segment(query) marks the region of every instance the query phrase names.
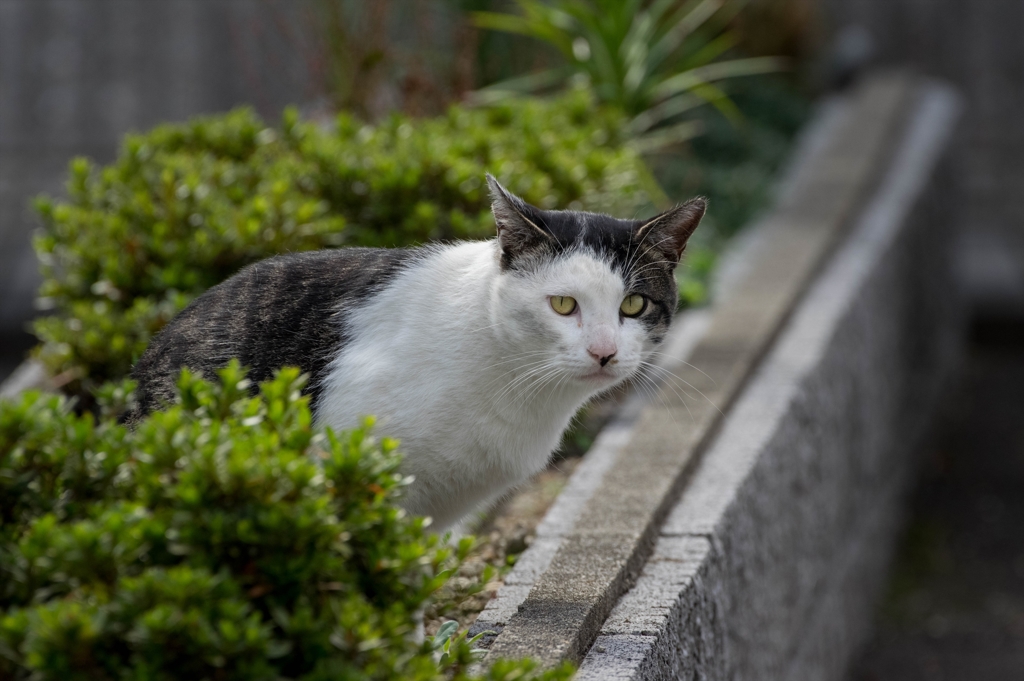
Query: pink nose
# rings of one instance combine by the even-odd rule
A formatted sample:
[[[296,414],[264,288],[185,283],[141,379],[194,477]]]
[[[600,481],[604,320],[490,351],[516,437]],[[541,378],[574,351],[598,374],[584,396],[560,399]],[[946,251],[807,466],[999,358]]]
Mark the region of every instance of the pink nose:
[[[588,348],[588,353],[603,367],[616,355],[617,348],[613,341],[607,341],[592,343]]]

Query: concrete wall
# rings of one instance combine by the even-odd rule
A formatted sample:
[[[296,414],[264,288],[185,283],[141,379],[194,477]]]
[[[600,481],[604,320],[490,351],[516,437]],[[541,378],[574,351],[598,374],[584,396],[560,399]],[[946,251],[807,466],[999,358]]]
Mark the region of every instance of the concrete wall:
[[[315,26],[317,0],[0,0],[0,378],[21,355],[5,358],[5,346],[29,340],[18,335],[30,314],[38,280],[29,234],[36,225],[29,203],[39,193],[60,196],[70,158],[82,155],[104,164],[113,159],[124,133],[145,130],[161,122],[184,120],[194,115],[221,112],[240,105],[252,106],[269,121],[276,121],[285,105],[320,106],[325,96],[324,34]],[[439,0],[393,0],[382,8],[383,34],[368,30],[364,50],[382,42],[388,57],[378,65],[366,98],[377,112],[405,106],[417,111],[447,93],[445,78],[454,74],[454,49],[459,24],[452,4]],[[359,0],[343,0],[355,26],[370,25],[368,4]]]
[[[1014,221],[1017,225],[1024,224],[1024,195],[1018,189],[1024,181],[1024,55],[1024,4],[1016,0],[823,0],[828,20],[835,28],[857,24],[869,30],[876,48],[876,63],[910,65],[955,83],[964,95],[965,108],[962,147],[965,176],[975,218],[980,221]]]
[[[825,16],[834,31],[854,24],[868,29],[876,49],[875,64],[908,65],[951,82],[962,92],[965,106],[964,121],[956,146],[956,163],[963,182],[962,202],[964,219],[963,266],[972,297],[977,306],[1024,314],[1024,190],[1024,46],[1024,3],[1017,0],[821,0]]]

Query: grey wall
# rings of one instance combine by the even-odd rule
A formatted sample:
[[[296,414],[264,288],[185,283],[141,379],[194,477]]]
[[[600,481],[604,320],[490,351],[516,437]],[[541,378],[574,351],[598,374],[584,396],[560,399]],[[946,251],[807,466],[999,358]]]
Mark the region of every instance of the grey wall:
[[[220,112],[242,104],[254,106],[267,120],[275,121],[286,104],[317,105],[323,97],[324,51],[310,11],[322,0],[0,0],[0,377],[4,376],[30,337],[22,333],[38,283],[29,237],[36,223],[28,204],[35,194],[60,194],[69,159],[82,154],[101,163],[111,161],[125,132],[149,128],[162,121],[180,121],[197,114]],[[354,32],[371,47],[383,38],[367,28],[366,17],[375,11],[384,17],[389,68],[379,66],[371,97],[381,110],[404,104],[416,111],[410,98],[418,94],[429,99],[440,84],[430,78],[453,71],[453,54],[464,60],[474,54],[458,48],[458,25],[451,3],[427,0],[344,0]]]
[[[868,28],[874,40],[878,62],[889,64],[912,64],[920,70],[952,81],[964,95],[966,110],[955,153],[964,188],[965,241],[962,246],[964,273],[977,305],[993,306],[1024,313],[1024,3],[1020,0],[821,0],[827,18],[833,29],[856,24]]]
[[[9,343],[30,312],[37,281],[29,234],[35,224],[28,203],[38,193],[60,193],[69,158],[81,154],[102,162],[112,160],[123,133],[202,113],[222,111],[243,103],[255,106],[262,114],[274,120],[285,105],[306,100],[312,94],[307,61],[311,50],[299,14],[304,0],[0,0],[0,343]]]

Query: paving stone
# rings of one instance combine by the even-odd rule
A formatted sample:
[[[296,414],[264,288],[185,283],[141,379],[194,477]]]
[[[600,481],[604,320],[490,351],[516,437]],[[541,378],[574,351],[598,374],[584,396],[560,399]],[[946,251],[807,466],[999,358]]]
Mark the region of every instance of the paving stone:
[[[598,681],[635,678],[636,667],[646,659],[655,642],[654,637],[629,635],[598,636],[593,646],[594,656],[583,663],[574,678],[578,681]]]

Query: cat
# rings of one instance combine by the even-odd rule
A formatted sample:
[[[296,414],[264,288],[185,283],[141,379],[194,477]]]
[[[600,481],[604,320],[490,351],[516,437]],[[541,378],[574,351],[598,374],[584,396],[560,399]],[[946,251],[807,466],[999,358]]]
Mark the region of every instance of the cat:
[[[415,477],[400,502],[408,512],[431,517],[437,531],[452,527],[473,510],[480,509],[544,468],[577,410],[590,399],[634,375],[666,335],[678,302],[673,272],[707,205],[697,197],[647,221],[621,220],[603,214],[538,209],[511,193],[487,174],[498,235],[492,240],[429,245],[411,248],[343,248],[276,256],[251,265],[197,298],[157,335],[132,370],[138,384],[135,420],[172,398],[178,371],[185,366],[207,377],[234,357],[247,367],[254,382],[265,380],[279,367],[293,364],[309,374],[307,389],[316,426],[340,429],[357,425],[364,414],[376,414],[379,432],[400,439],[404,473]]]

